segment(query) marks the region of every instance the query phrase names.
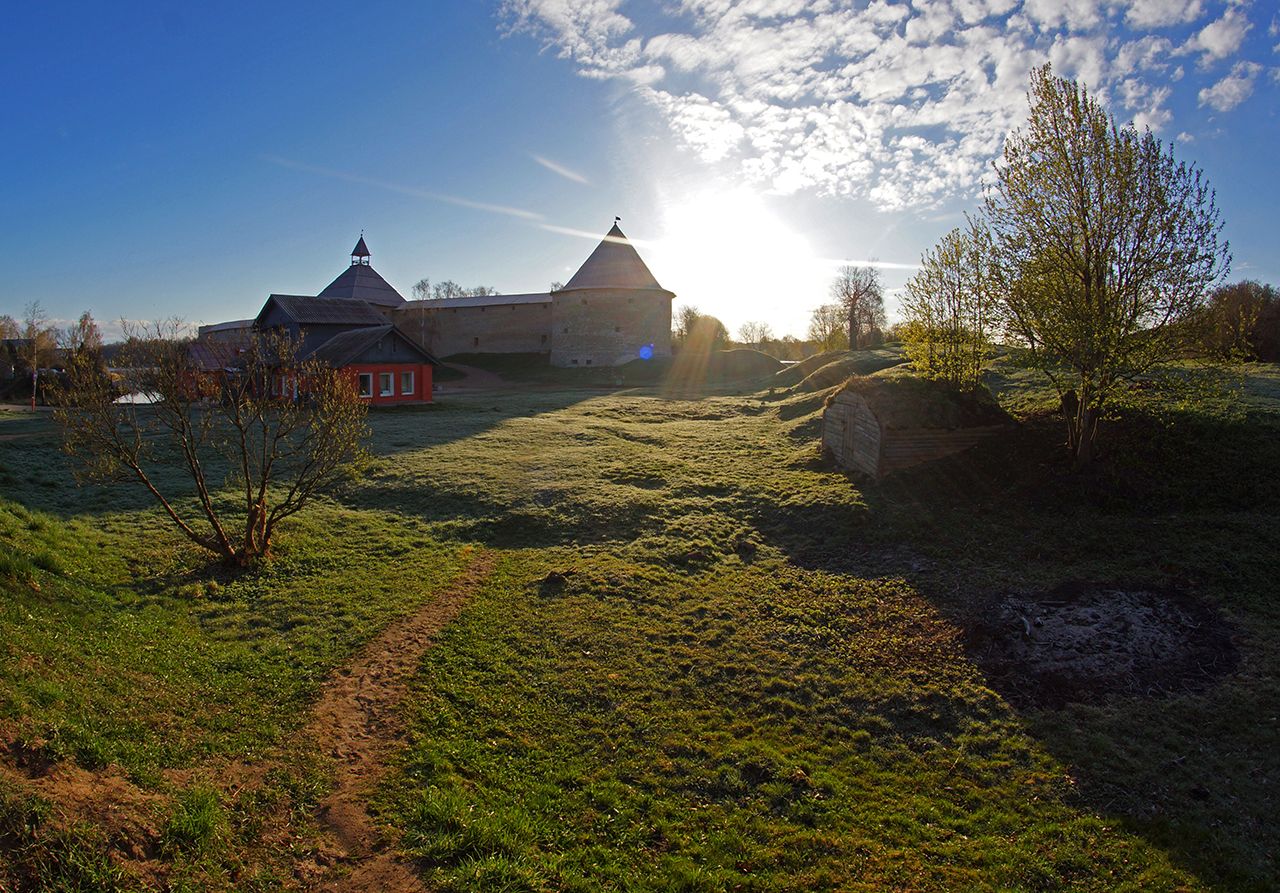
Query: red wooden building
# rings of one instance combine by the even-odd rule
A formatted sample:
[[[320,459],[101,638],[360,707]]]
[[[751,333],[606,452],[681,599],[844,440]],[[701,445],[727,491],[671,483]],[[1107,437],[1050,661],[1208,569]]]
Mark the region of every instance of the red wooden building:
[[[255,332],[284,331],[299,346],[299,360],[318,360],[352,378],[361,398],[377,403],[432,401],[432,369],[442,364],[388,320],[383,311],[405,301],[369,264],[369,254],[362,236],[352,254],[351,270],[343,273],[317,297],[271,294],[251,326]],[[281,374],[272,385],[279,396],[292,396],[292,380]]]

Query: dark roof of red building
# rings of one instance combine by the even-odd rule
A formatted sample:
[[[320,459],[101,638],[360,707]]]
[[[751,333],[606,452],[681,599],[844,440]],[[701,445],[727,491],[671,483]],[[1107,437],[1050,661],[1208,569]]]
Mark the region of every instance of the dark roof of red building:
[[[400,362],[415,362],[408,354],[417,354],[416,362],[424,362],[431,365],[440,366],[440,362],[416,344],[391,324],[381,326],[353,329],[337,334],[312,351],[310,355],[302,359],[317,359],[334,368],[340,368],[352,364],[369,348],[388,334],[396,336],[400,344],[407,346],[408,352],[400,355]]]
[[[368,264],[354,263],[349,266],[318,295],[323,298],[357,299],[380,307],[400,307],[406,300]],[[358,250],[364,242],[361,238],[361,244],[356,246]]]
[[[564,287],[564,291],[580,289],[645,289],[665,291],[644,263],[638,253],[615,223],[609,232],[581,267]]]
[[[246,340],[211,341],[198,339],[188,345],[188,356],[195,368],[202,372],[212,372],[233,369],[239,365],[240,357],[251,344]]]
[[[381,326],[387,324],[387,318],[364,301],[322,296],[315,297],[271,294],[257,319],[261,320],[273,303],[292,321],[302,326],[319,324],[330,325],[347,325],[355,327]]]

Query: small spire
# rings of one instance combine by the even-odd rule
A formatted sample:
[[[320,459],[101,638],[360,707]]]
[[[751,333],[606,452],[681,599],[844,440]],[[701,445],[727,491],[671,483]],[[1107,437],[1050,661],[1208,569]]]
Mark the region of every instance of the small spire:
[[[370,253],[363,238],[363,230],[359,240],[351,254],[352,260],[352,265],[363,264],[369,264]]]

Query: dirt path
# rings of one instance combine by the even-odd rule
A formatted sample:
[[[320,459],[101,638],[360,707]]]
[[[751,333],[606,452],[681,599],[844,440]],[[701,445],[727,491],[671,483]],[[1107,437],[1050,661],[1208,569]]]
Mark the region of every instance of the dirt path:
[[[409,681],[436,635],[454,618],[469,597],[492,571],[494,556],[480,552],[450,588],[415,615],[388,627],[358,654],[354,661],[325,683],[309,730],[324,751],[337,760],[332,793],[321,805],[317,816],[322,827],[334,836],[341,849],[340,863],[352,866],[349,871],[320,879],[318,889],[332,893],[378,890],[399,893],[424,889],[411,869],[399,860],[390,842],[382,840],[366,809],[366,801],[384,772],[386,760],[405,732],[398,711]]]

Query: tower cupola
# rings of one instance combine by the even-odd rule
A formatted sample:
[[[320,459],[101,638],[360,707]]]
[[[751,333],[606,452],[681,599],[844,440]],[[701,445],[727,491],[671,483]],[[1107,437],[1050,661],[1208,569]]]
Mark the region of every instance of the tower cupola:
[[[351,257],[351,265],[370,265],[370,253],[363,238],[362,232],[359,240],[352,252]]]

